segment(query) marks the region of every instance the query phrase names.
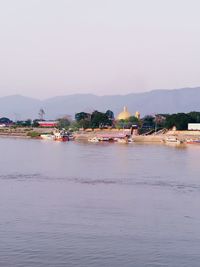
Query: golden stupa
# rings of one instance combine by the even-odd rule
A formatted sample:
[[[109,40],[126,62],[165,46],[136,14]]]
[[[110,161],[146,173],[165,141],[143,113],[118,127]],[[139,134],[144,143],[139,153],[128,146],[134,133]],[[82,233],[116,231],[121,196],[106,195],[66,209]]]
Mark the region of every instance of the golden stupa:
[[[117,117],[117,120],[125,120],[130,118],[131,116],[131,115],[128,111],[127,107],[124,107],[124,110],[120,113],[119,114]]]
[[[135,112],[135,117],[138,119],[140,119],[140,112],[138,111]]]

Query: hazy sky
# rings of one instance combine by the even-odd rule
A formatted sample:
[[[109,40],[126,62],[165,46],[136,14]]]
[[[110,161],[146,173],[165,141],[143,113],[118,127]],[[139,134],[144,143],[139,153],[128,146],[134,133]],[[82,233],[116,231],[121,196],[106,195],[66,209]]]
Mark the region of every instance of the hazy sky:
[[[200,85],[200,0],[188,0],[0,0],[0,96],[15,94],[20,94],[42,98],[58,95],[77,93],[114,94],[123,94],[133,92],[138,92],[161,88],[175,88]]]

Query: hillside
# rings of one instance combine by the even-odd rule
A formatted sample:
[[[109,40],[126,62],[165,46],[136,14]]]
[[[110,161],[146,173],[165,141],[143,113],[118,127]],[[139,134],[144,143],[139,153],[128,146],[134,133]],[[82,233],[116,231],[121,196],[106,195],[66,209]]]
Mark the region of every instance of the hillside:
[[[37,118],[39,109],[43,107],[46,113],[46,119],[51,118],[53,119],[68,114],[74,116],[75,113],[82,111],[91,112],[95,109],[102,111],[109,109],[113,110],[115,114],[119,113],[125,104],[131,113],[135,113],[136,110],[140,111],[142,115],[160,113],[170,113],[196,111],[200,111],[200,106],[199,102],[200,98],[200,87],[196,88],[188,88],[169,90],[155,90],[143,93],[134,93],[126,95],[116,95],[98,96],[91,94],[78,94],[54,97],[42,101],[37,99],[16,95],[0,98],[0,116],[6,116],[15,119]]]

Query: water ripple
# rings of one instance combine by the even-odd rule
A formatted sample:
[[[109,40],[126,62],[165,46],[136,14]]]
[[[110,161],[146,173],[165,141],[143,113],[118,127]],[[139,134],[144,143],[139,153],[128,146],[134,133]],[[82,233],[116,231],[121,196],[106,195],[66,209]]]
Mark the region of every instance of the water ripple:
[[[99,184],[108,185],[120,185],[137,186],[141,186],[155,188],[157,187],[167,189],[171,189],[184,192],[184,191],[191,192],[196,191],[200,191],[200,186],[199,184],[189,183],[179,183],[175,181],[171,180],[165,181],[161,180],[159,176],[155,177],[150,177],[144,176],[142,181],[140,177],[140,179],[127,177],[119,178],[113,179],[115,178],[104,178],[98,177],[100,178],[78,177],[66,177],[68,176],[63,177],[45,176],[38,173],[35,173],[31,174],[16,174],[0,175],[0,180],[5,180],[10,181],[8,180],[23,181],[41,181],[46,182],[44,181],[63,182],[68,182],[77,183],[85,185],[101,185]]]

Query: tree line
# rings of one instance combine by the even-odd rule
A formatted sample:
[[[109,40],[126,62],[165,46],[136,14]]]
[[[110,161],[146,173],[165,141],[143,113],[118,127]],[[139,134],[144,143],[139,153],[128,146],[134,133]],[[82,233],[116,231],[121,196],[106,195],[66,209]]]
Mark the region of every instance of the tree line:
[[[152,129],[159,130],[164,129],[162,128],[170,129],[174,127],[178,130],[188,130],[188,123],[200,123],[200,112],[192,111],[194,112],[184,113],[165,114],[147,115],[143,117],[144,118],[139,119],[133,116],[125,120],[115,120],[113,111],[108,111],[105,113],[103,113],[96,111],[91,114],[86,113],[82,112],[75,115],[76,123],[79,128],[98,128],[111,126],[117,128],[129,128],[133,126],[136,126],[144,132]]]
[[[68,128],[77,129],[84,128],[82,129],[95,128],[120,128],[118,129],[126,128],[130,128],[134,126],[138,127],[142,132],[148,131],[153,129],[158,130],[165,128],[170,129],[175,126],[177,130],[188,130],[188,123],[200,123],[200,112],[179,113],[169,114],[165,114],[147,115],[140,119],[133,116],[125,120],[116,120],[113,111],[108,110],[104,113],[97,110],[91,113],[81,112],[75,114],[75,120],[71,120],[67,116],[58,119],[58,128]],[[17,121],[14,123],[7,118],[2,117],[4,118],[0,118],[0,124],[11,124],[15,127],[39,127],[38,119],[34,120],[29,119],[24,121]]]

